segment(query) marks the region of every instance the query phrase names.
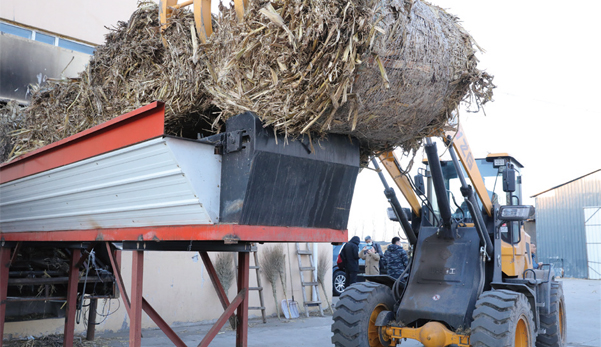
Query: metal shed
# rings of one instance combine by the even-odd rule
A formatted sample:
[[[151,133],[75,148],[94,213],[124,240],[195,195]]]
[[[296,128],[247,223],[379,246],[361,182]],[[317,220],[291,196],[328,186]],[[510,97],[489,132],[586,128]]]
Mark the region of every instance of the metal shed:
[[[536,231],[538,243],[538,261],[552,264],[557,268],[563,268],[565,277],[601,279],[601,169],[600,169],[532,196],[536,199]]]

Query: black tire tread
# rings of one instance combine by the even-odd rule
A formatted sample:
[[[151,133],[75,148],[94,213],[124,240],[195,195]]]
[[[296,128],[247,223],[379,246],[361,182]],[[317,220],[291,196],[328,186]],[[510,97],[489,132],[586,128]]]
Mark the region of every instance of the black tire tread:
[[[390,287],[371,282],[362,282],[356,283],[345,289],[338,302],[333,317],[333,323],[331,329],[333,335],[331,339],[332,344],[338,347],[357,347],[366,345],[367,330],[366,326],[372,311],[375,306],[383,301],[392,310],[394,301]]]
[[[558,321],[563,318],[559,317],[559,307],[560,301],[564,306],[564,315],[565,313],[565,303],[562,286],[559,282],[553,281],[551,284],[551,291],[550,300],[551,312],[547,314],[541,311],[540,318],[541,329],[545,329],[545,333],[541,334],[537,337],[536,346],[539,347],[564,347],[566,339],[565,336],[560,336]],[[564,325],[564,335],[566,333]],[[566,317],[563,317],[564,322]]]
[[[493,290],[482,293],[476,303],[476,307],[473,313],[473,320],[471,327],[470,344],[474,347],[509,347],[513,346],[514,342],[516,320],[520,313],[524,313],[529,321],[530,331],[532,338],[532,344],[534,344],[534,329],[533,314],[529,303],[527,299],[523,294],[508,290]]]

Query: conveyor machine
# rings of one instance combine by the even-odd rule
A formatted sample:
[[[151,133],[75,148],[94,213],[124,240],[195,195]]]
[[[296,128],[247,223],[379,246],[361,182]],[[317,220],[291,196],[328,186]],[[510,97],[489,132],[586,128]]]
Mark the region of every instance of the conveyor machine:
[[[348,136],[331,135],[326,138],[304,136],[290,140],[263,126],[256,116],[248,112],[228,119],[224,133],[196,139],[164,135],[164,103],[156,102],[65,139],[26,154],[0,166],[0,337],[3,332],[5,317],[20,316],[10,309],[31,298],[19,297],[14,283],[33,282],[31,274],[16,268],[37,252],[57,251],[68,256],[69,271],[54,274],[63,281],[45,279],[59,287],[59,295],[53,298],[65,301],[65,345],[72,345],[77,298],[86,295],[90,298],[116,296],[115,286],[105,286],[101,293],[93,292],[79,280],[80,269],[93,253],[95,262],[106,265],[106,275],[118,288],[130,318],[130,346],[140,346],[141,314],[143,309],[177,346],[185,345],[142,296],[143,252],[150,250],[176,250],[199,251],[225,310],[201,344],[208,345],[219,329],[236,310],[238,319],[237,346],[247,345],[249,251],[253,242],[346,242],[346,230],[353,191],[359,168],[359,145]],[[238,296],[230,303],[217,279],[207,251],[238,251]],[[133,251],[131,292],[126,291],[120,274],[119,259],[120,250]]]

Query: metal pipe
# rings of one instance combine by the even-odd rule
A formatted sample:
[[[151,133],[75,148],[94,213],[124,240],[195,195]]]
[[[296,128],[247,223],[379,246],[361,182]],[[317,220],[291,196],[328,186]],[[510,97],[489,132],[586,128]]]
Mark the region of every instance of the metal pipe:
[[[395,192],[387,183],[385,178],[375,158],[372,158],[372,162],[385,188],[384,193],[388,200],[392,208],[392,209],[400,223],[402,228],[405,233],[408,240],[411,245],[415,245],[417,242],[417,238],[411,226],[405,213],[402,209]]]
[[[478,205],[473,190],[468,185],[463,173],[455,151],[453,147],[449,145],[449,150],[453,163],[462,186],[461,189],[462,195],[469,201],[468,208],[472,216],[475,220],[475,227],[478,232],[483,245],[485,246],[488,258],[490,258],[494,251],[493,245],[487,230],[486,230],[484,221],[481,213],[476,208]]]
[[[432,142],[430,138],[426,138],[426,142],[425,149],[428,159],[428,163],[430,170],[439,209],[442,220],[442,227],[445,229],[450,231],[452,214],[451,213],[449,200],[447,194],[446,188],[444,184],[444,178],[437,150],[436,144]]]

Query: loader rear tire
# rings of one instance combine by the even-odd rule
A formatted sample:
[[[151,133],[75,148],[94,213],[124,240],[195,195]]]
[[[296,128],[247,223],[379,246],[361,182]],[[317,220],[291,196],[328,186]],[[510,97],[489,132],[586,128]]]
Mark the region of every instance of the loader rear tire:
[[[391,289],[387,286],[371,282],[356,283],[345,289],[341,296],[336,306],[336,310],[333,316],[333,323],[331,329],[333,336],[331,340],[334,345],[338,347],[383,347],[379,337],[378,328],[374,323],[379,313],[383,311],[392,311],[395,303]]]
[[[541,328],[545,329],[545,333],[537,336],[536,347],[564,347],[566,344],[566,319],[565,302],[561,283],[554,281],[551,284],[550,306],[551,311],[548,315],[541,311],[540,318]]]
[[[482,293],[476,303],[476,308],[473,313],[473,321],[471,325],[470,345],[474,347],[510,347],[514,346],[519,347],[534,347],[535,343],[535,326],[533,316],[533,312],[526,296],[520,293],[508,290],[493,290]]]

